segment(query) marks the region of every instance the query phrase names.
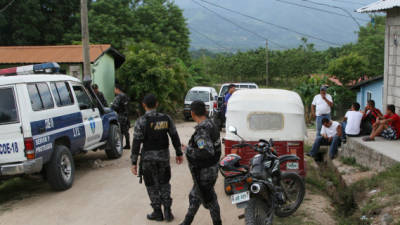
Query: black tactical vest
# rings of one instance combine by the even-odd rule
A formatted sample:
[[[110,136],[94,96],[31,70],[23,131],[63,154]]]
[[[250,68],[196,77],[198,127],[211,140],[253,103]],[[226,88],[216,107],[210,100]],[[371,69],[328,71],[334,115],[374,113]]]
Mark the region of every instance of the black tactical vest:
[[[143,145],[143,151],[152,151],[163,150],[168,149],[169,145],[168,131],[170,125],[168,116],[156,112],[155,116],[146,116],[145,137]]]

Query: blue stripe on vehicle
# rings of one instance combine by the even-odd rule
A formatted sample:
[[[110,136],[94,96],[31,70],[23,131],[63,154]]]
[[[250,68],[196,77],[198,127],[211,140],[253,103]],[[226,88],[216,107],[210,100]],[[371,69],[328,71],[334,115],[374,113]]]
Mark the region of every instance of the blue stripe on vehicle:
[[[54,141],[61,137],[66,137],[70,140],[71,146],[71,152],[76,152],[84,147],[86,137],[85,130],[82,118],[82,114],[79,112],[51,118],[42,120],[31,122],[31,127],[34,144],[35,149],[36,157],[43,157],[44,161],[45,162],[49,161],[54,147]],[[45,132],[41,132],[39,131],[45,127]]]

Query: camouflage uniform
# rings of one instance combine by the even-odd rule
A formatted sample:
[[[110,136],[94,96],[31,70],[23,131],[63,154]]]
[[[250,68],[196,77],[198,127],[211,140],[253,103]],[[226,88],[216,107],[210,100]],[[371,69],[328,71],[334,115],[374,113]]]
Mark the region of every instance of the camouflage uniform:
[[[126,140],[126,146],[130,146],[130,137],[129,133],[130,123],[128,115],[128,106],[129,100],[128,96],[124,93],[121,92],[121,93],[117,95],[111,105],[111,108],[118,113],[118,121],[120,125],[121,129],[121,133],[122,133]]]
[[[211,217],[214,225],[218,225],[221,224],[220,210],[216,194],[214,188],[218,175],[218,163],[221,153],[221,144],[219,131],[215,124],[210,119],[206,119],[197,126],[195,127],[195,131],[190,140],[186,153],[188,160],[190,169],[194,183],[194,185],[189,195],[189,208],[184,221],[182,225],[190,225],[201,204],[210,211]]]
[[[134,129],[134,135],[131,158],[133,166],[137,164],[141,144],[143,143],[142,154],[141,152],[142,162],[143,176],[148,194],[151,202],[151,206],[155,209],[160,208],[162,205],[167,208],[171,207],[172,201],[171,196],[171,188],[170,181],[171,175],[169,146],[167,132],[171,138],[177,156],[182,156],[181,143],[175,126],[171,118],[167,115],[154,111],[148,111],[148,112],[137,120]],[[158,136],[151,133],[158,128],[163,128],[158,131],[165,132],[165,136]],[[161,118],[156,122],[149,122],[153,119],[156,119]],[[153,147],[146,147],[146,142],[152,142],[148,144]],[[157,147],[159,149],[152,149]],[[157,124],[163,124],[160,126]]]

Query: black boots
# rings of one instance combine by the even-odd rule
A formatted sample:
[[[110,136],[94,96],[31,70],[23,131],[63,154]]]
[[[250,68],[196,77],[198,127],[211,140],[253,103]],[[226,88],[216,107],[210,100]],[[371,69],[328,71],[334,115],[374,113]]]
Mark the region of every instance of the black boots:
[[[152,213],[147,215],[147,219],[149,220],[162,221],[164,220],[163,214],[161,210],[161,208],[154,208],[154,211]]]
[[[172,215],[171,208],[169,207],[164,207],[164,217],[167,222],[171,222],[174,218],[173,213]]]
[[[192,222],[194,218],[192,217],[190,217],[186,215],[184,221],[178,225],[191,225]]]

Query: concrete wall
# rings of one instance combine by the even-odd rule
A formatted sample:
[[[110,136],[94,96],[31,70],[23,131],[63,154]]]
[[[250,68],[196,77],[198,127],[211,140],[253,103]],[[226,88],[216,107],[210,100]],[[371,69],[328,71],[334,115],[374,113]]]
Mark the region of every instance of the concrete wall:
[[[357,93],[357,102],[361,105],[361,109],[364,109],[367,104],[368,91],[369,92],[371,92],[371,99],[375,101],[375,107],[381,110],[382,112],[383,106],[383,80],[381,79],[369,83],[360,87],[360,89]]]
[[[112,102],[114,98],[115,74],[115,69],[114,58],[108,54],[104,54],[96,61],[92,64],[92,77],[93,83],[97,84],[99,86],[99,90],[103,93],[108,103]]]
[[[384,80],[384,112],[385,110],[387,104],[394,104],[396,107],[397,113],[400,113],[400,8],[395,8],[387,11],[387,20],[385,38],[385,57]]]

